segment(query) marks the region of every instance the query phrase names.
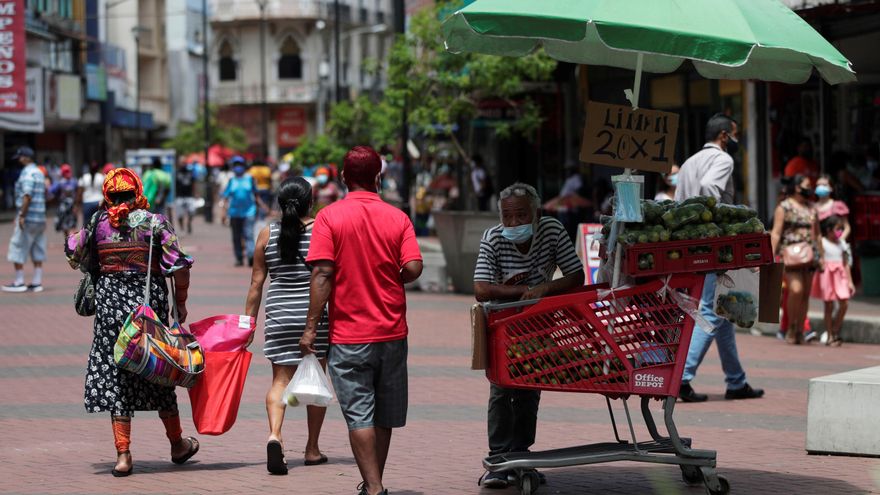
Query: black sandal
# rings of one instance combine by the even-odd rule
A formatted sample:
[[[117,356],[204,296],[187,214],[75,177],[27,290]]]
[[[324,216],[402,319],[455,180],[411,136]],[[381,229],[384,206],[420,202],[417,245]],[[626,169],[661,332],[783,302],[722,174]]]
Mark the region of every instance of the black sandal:
[[[126,477],[132,474],[133,468],[133,462],[127,471],[121,471],[114,468],[112,469],[111,473],[113,477]],[[130,454],[129,450],[124,452],[120,452],[119,454]]]
[[[272,440],[267,443],[267,469],[271,475],[288,475],[288,468],[285,461],[283,450],[283,448],[280,442],[276,440]]]
[[[190,448],[187,453],[182,456],[176,458],[172,456],[171,461],[176,464],[183,464],[195,455],[199,450],[200,446],[198,440],[193,437],[187,437],[186,439],[190,444]]]

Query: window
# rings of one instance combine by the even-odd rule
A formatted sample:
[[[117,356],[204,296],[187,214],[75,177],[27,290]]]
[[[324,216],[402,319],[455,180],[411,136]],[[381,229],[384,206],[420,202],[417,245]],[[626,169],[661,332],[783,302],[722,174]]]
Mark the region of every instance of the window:
[[[236,70],[236,63],[233,57],[233,51],[231,46],[228,41],[224,41],[220,46],[219,53],[219,81],[233,81],[237,79]]]
[[[298,45],[289,35],[284,40],[281,45],[280,50],[281,55],[278,61],[278,79],[302,79],[302,62]]]

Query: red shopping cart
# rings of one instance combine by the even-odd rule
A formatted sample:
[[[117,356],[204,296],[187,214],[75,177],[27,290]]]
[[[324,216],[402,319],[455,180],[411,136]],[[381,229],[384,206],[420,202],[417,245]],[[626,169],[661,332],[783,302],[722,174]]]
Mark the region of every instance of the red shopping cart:
[[[690,439],[680,437],[672,417],[694,323],[686,308],[688,300],[700,299],[704,275],[680,274],[638,285],[611,290],[605,285],[588,286],[578,292],[531,301],[485,305],[489,324],[487,378],[498,386],[551,391],[595,393],[605,395],[616,441],[538,452],[507,453],[486,457],[482,463],[489,472],[513,470],[516,474],[521,495],[529,495],[537,489],[539,479],[535,469],[572,466],[625,460],[679,465],[685,482],[689,484],[704,484],[711,495],[729,493],[729,482],[715,472],[716,451],[692,449]],[[632,395],[640,396],[642,413],[651,441],[637,441],[627,401]],[[622,399],[630,432],[630,440],[620,439],[610,399]],[[663,400],[664,420],[668,436],[659,433],[649,406],[651,398]]]

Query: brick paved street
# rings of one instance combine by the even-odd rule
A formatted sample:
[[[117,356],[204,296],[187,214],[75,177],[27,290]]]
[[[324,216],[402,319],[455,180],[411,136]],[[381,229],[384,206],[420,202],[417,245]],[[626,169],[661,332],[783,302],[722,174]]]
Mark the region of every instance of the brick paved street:
[[[270,477],[265,470],[266,419],[263,401],[270,377],[270,366],[261,354],[260,331],[252,349],[255,354],[237,424],[228,434],[217,437],[200,436],[202,451],[186,466],[172,465],[162,426],[154,413],[138,413],[133,423],[134,476],[118,479],[109,476],[115,457],[108,414],[85,414],[82,404],[83,376],[90,343],[92,320],[75,316],[70,299],[79,274],[68,269],[61,253],[61,236],[52,233],[44,294],[0,294],[0,430],[0,493],[278,493],[353,494],[359,479],[348,445],[345,426],[337,407],[331,405],[320,445],[331,461],[325,465],[307,468],[301,464],[305,426],[303,409],[289,409],[284,431],[290,476]],[[846,345],[838,350],[816,345],[793,348],[771,338],[739,335],[740,352],[752,385],[767,388],[767,398],[755,401],[725,402],[723,376],[714,349],[700,371],[694,387],[711,394],[709,403],[677,405],[676,416],[681,434],[692,437],[695,447],[718,449],[718,472],[728,477],[735,493],[847,494],[880,492],[880,460],[850,457],[809,456],[804,452],[808,378],[880,364],[880,346]],[[492,493],[475,485],[486,446],[485,417],[488,385],[483,374],[469,370],[470,348],[468,318],[469,297],[410,292],[410,409],[408,426],[395,433],[385,481],[393,494]],[[192,321],[215,314],[242,312],[250,273],[233,266],[226,229],[197,223],[195,236],[183,236],[183,242],[195,258],[189,308]],[[538,494],[602,494],[621,493],[703,494],[703,487],[685,487],[675,467],[644,464],[622,463],[547,470],[548,483]],[[602,397],[548,392],[543,397],[536,449],[544,449],[613,439]],[[186,434],[193,433],[186,393],[178,392]],[[0,224],[0,254],[4,261],[12,224]],[[11,275],[11,266],[3,262],[0,279],[5,284]]]

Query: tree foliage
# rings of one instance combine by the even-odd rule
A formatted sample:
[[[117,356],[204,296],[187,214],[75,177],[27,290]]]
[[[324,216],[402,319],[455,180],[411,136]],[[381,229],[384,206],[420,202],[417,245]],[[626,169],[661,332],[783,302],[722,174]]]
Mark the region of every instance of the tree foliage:
[[[525,57],[504,57],[470,53],[454,54],[445,51],[441,15],[454,11],[460,1],[437,1],[434,8],[421,10],[411,18],[410,29],[405,37],[398,38],[391,51],[388,69],[389,86],[386,92],[386,99],[393,108],[400,109],[407,103],[410,124],[420,133],[430,136],[445,136],[453,140],[461,154],[468,156],[454,130],[457,125],[467,128],[478,113],[478,105],[481,99],[497,98],[504,100],[515,110],[516,118],[507,123],[489,122],[503,137],[514,133],[529,137],[538,129],[542,121],[539,108],[524,92],[524,83],[550,81],[557,62],[539,50]]]
[[[504,57],[469,53],[453,54],[446,51],[442,31],[442,18],[462,4],[461,0],[438,0],[433,7],[420,10],[411,18],[408,32],[393,44],[386,67],[373,60],[366,66],[377,73],[386,70],[388,85],[381,99],[374,101],[364,95],[351,102],[339,102],[332,108],[328,125],[329,133],[333,141],[346,148],[365,142],[377,147],[396,144],[400,129],[402,112],[406,107],[409,123],[417,134],[433,139],[444,138],[452,140],[463,159],[469,159],[470,152],[465,149],[468,139],[462,145],[462,139],[471,129],[471,123],[478,115],[478,103],[484,99],[503,99],[514,109],[516,118],[510,121],[488,121],[500,136],[506,137],[514,134],[531,137],[542,123],[540,109],[524,91],[527,83],[550,81],[557,62],[540,51],[524,57]]]
[[[204,111],[200,109],[198,117],[194,123],[181,123],[178,128],[178,132],[176,136],[164,142],[162,146],[168,149],[174,149],[181,155],[204,151]],[[209,106],[209,112],[211,145],[218,144],[237,151],[244,151],[248,145],[246,132],[241,127],[218,122],[216,106]]]
[[[340,102],[332,108],[328,125],[328,132],[335,142],[347,149],[357,145],[368,144],[378,149],[384,146],[393,146],[397,139],[401,122],[399,109],[395,108],[385,99],[375,102],[365,95],[361,95],[353,101]]]
[[[306,138],[293,152],[293,165],[297,167],[307,167],[320,164],[334,163],[340,166],[347,149],[337,143],[326,135],[323,135],[312,138]]]

